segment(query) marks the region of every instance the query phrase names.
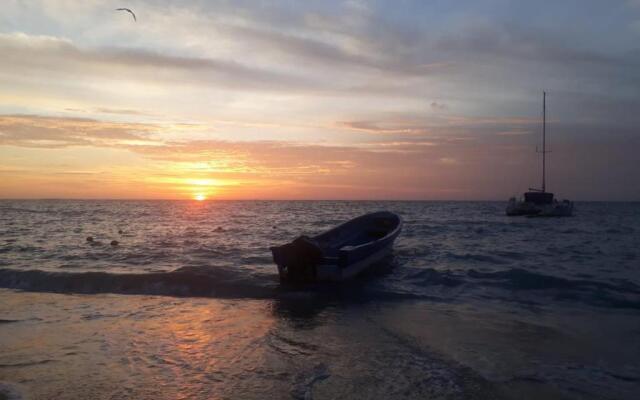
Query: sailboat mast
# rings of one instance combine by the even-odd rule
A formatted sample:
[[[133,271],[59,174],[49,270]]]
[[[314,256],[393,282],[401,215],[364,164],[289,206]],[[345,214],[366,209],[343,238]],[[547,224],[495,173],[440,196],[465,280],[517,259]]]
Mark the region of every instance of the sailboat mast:
[[[545,192],[546,170],[546,93],[547,92],[543,91],[543,146],[542,155],[543,153],[543,158],[542,179],[542,192]]]

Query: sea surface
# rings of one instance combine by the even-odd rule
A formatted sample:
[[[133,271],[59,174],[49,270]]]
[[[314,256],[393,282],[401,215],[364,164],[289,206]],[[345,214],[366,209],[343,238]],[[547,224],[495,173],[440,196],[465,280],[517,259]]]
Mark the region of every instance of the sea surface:
[[[203,201],[39,201],[0,201],[0,398],[64,399],[637,399],[640,392],[640,203],[577,203],[574,218],[552,219],[504,216],[504,202]],[[405,222],[393,254],[357,280],[341,284],[293,286],[280,284],[268,249],[303,234],[314,235],[358,215],[379,210],[397,211]]]

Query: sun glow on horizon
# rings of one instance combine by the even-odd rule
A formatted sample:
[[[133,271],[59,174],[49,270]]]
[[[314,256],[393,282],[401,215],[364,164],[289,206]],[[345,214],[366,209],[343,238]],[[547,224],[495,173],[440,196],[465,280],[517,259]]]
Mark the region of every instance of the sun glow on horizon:
[[[545,18],[530,18],[534,5],[505,6],[499,2],[483,0],[469,10],[465,5],[433,6],[417,0],[404,3],[351,1],[323,2],[321,7],[305,2],[270,1],[268,11],[257,2],[182,1],[179,13],[170,2],[139,0],[130,3],[141,12],[139,22],[106,6],[103,1],[72,2],[76,18],[68,18],[72,1],[32,0],[28,2],[3,1],[0,21],[0,48],[5,62],[0,62],[0,199],[149,199],[186,201],[196,209],[233,200],[504,200],[537,182],[541,157],[534,152],[542,129],[541,91],[553,87],[546,102],[554,132],[550,138],[555,153],[549,166],[552,187],[570,199],[640,200],[640,186],[628,182],[640,179],[637,160],[639,113],[629,112],[640,100],[635,41],[629,29],[640,35],[640,0],[621,0],[611,18],[594,19],[591,10],[607,13],[611,7],[595,0],[583,0],[590,5],[579,9],[564,1],[545,8]],[[561,22],[565,15],[575,19],[575,28],[567,30]],[[572,55],[558,63],[555,52]]]

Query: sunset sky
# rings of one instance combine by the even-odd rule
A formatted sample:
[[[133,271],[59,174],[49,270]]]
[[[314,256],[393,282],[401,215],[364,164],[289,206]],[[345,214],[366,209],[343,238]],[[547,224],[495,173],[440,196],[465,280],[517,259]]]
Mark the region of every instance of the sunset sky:
[[[535,147],[540,145],[542,90],[548,91],[550,143],[548,188],[559,196],[579,200],[640,200],[640,0],[603,1],[585,0],[548,2],[494,1],[133,1],[3,1],[0,16],[0,198],[18,198],[247,199],[505,199],[540,184],[540,163]],[[137,22],[127,13],[113,10],[125,6],[137,13]]]

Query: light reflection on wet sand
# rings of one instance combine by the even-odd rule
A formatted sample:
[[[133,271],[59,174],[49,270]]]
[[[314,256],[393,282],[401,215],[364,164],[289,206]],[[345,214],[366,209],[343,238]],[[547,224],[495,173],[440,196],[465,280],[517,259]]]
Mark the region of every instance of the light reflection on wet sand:
[[[186,398],[233,397],[234,391],[240,390],[251,397],[251,385],[244,387],[244,377],[262,363],[264,348],[260,343],[274,323],[266,303],[255,301],[232,302],[227,301],[130,296],[74,296],[26,293],[19,296],[3,296],[2,307],[2,315],[13,315],[12,329],[0,329],[0,381],[9,379],[27,389],[27,394],[35,398]]]
[[[24,394],[35,399],[53,398],[64,399],[91,398],[183,399],[236,398],[251,399],[274,398],[376,398],[381,395],[408,398],[436,397],[446,394],[452,398],[483,398],[490,386],[469,371],[447,363],[444,359],[418,349],[387,333],[365,316],[359,306],[346,309],[328,304],[318,306],[308,299],[296,298],[284,302],[252,300],[235,301],[211,299],[108,295],[66,295],[39,293],[19,293],[1,290],[0,314],[15,321],[0,329],[0,380],[15,383]]]
[[[262,399],[266,398],[321,399],[423,398],[474,399],[598,398],[609,392],[616,398],[632,398],[639,370],[632,368],[638,345],[627,345],[624,351],[614,345],[632,334],[638,322],[638,315],[610,315],[598,329],[593,329],[590,311],[560,310],[533,310],[512,314],[489,301],[480,309],[466,305],[406,301],[400,302],[351,303],[317,298],[313,292],[302,292],[283,300],[232,300],[124,295],[69,295],[22,292],[0,289],[0,381],[9,383],[27,398],[40,399],[217,399]],[[602,341],[603,336],[619,335],[620,340]]]

